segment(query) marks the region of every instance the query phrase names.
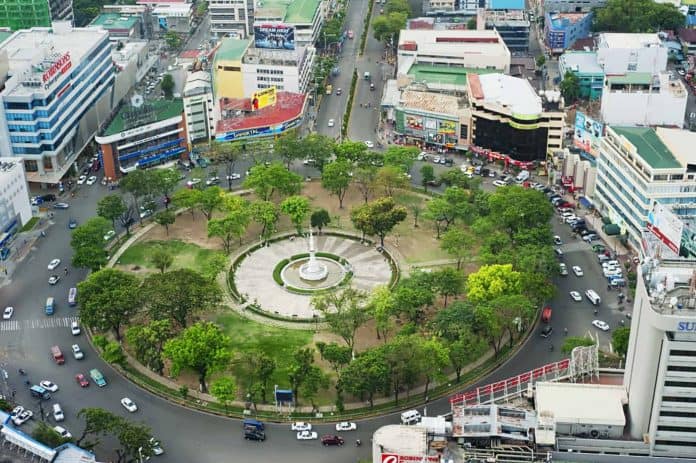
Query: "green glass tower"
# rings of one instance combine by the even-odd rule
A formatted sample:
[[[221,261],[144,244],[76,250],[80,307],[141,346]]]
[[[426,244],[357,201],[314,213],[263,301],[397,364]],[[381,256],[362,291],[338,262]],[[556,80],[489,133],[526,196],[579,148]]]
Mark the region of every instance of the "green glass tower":
[[[48,0],[4,0],[0,2],[0,27],[8,27],[14,31],[38,26],[47,27],[51,27],[51,14]]]

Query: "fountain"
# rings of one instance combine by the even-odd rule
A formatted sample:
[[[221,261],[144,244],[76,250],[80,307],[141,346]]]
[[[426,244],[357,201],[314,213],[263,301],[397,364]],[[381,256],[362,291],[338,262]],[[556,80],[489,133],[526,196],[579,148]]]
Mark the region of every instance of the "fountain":
[[[310,226],[309,233],[309,260],[300,266],[299,273],[301,279],[308,281],[320,281],[325,279],[328,274],[328,269],[326,264],[316,259],[315,253],[316,253],[312,231]]]

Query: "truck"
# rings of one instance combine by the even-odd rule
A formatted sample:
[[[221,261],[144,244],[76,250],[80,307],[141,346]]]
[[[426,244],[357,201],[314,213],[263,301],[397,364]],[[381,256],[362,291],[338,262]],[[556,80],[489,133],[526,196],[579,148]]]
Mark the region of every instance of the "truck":
[[[552,313],[552,308],[549,306],[547,306],[543,308],[541,315],[541,320],[545,323],[549,323],[551,319]]]

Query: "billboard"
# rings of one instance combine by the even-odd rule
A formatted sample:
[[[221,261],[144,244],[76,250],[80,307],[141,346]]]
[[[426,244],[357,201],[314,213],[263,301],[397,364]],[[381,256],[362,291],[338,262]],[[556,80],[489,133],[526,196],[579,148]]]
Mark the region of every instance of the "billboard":
[[[416,130],[422,130],[424,122],[422,116],[406,115],[405,119],[406,123],[406,125],[409,129]]]
[[[439,134],[445,134],[452,135],[456,133],[456,122],[450,121],[440,121],[438,131]]]
[[[686,220],[676,214],[668,207],[654,201],[648,216],[648,220],[646,225],[647,231],[643,234],[642,243],[644,254],[651,257],[658,256],[669,259],[683,258],[690,259],[696,259],[696,222]]]
[[[275,105],[277,96],[276,91],[276,87],[274,86],[253,93],[251,99],[251,106],[254,111],[262,109],[266,107]]]
[[[599,144],[604,133],[604,125],[600,122],[598,122],[579,111],[576,111],[575,127],[573,140],[576,147],[595,157],[598,157],[599,148]]]
[[[381,453],[380,463],[438,463],[440,460],[439,456],[435,455],[424,455],[420,456],[410,455],[403,455],[392,453]]]
[[[263,24],[254,26],[254,39],[256,48],[294,50],[295,46],[294,37],[295,31],[293,26],[278,23],[276,24]]]

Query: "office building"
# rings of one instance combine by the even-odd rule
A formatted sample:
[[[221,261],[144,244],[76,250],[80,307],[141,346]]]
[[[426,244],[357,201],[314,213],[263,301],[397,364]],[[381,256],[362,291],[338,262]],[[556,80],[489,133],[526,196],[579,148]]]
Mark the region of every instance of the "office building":
[[[208,0],[208,7],[210,19],[210,29],[213,34],[220,38],[225,37],[244,39],[253,34],[254,10],[254,0]]]
[[[406,74],[413,64],[425,64],[467,68],[496,70],[502,72],[508,73],[510,69],[511,52],[498,32],[494,30],[402,30],[399,36],[397,55],[398,73]]]
[[[308,92],[315,57],[315,47],[302,47],[291,50],[268,49],[251,47],[246,50],[242,60],[242,81],[245,96],[249,96],[256,91],[275,86],[278,91],[303,94]]]
[[[123,15],[116,13],[102,13],[95,18],[90,24],[90,26],[97,26],[101,27],[109,32],[109,37],[111,41],[126,40],[141,37],[141,16],[137,15]]]
[[[150,13],[153,23],[153,29],[158,31],[163,34],[169,32],[173,32],[186,35],[190,33],[192,29],[193,11],[193,3],[166,3],[162,2],[153,6]]]
[[[655,74],[636,72],[632,72],[622,75],[606,77],[601,98],[601,115],[604,122],[611,125],[634,125],[653,126],[662,125],[676,127],[683,127],[688,97],[688,91],[681,80],[666,73]]]
[[[71,21],[74,19],[73,10],[73,0],[49,0],[52,21]]]
[[[50,184],[58,183],[99,128],[109,118],[113,105],[111,92],[115,78],[108,32],[102,29],[82,28],[71,28],[68,23],[53,23],[53,28],[35,28],[17,32],[0,44],[0,54],[7,53],[9,64],[9,76],[0,95],[0,100],[3,110],[0,114],[0,155],[22,157],[28,181]]]
[[[545,0],[543,3],[544,12],[575,13],[587,13],[606,5],[607,0]]]
[[[607,126],[606,131],[600,142],[594,198],[598,211],[616,225],[622,235],[626,235],[632,245],[640,247],[641,235],[647,224],[648,215],[654,201],[665,205],[680,217],[687,218],[696,216],[696,173],[692,172],[696,161],[693,148],[696,144],[696,133],[685,130],[670,128],[627,127]]]
[[[491,9],[487,10],[480,9],[477,15],[477,29],[496,30],[500,35],[508,48],[512,52],[527,52],[529,48],[529,42],[530,24],[526,11],[522,9],[496,10]]]
[[[11,236],[19,231],[19,229],[31,219],[32,213],[27,184],[21,160],[13,158],[0,158],[0,249],[9,240]]]
[[[606,75],[618,75],[630,72],[642,72],[654,74],[664,71],[667,65],[668,55],[668,49],[662,42],[657,34],[643,33],[639,34],[619,33],[600,33],[597,42],[597,56],[598,64],[603,68]]]
[[[213,90],[211,74],[205,71],[198,71],[189,74],[184,87],[183,94],[183,102],[188,140],[191,144],[198,141],[208,141],[214,136],[216,123],[219,118],[219,106],[215,101]]]
[[[561,53],[572,46],[579,39],[590,37],[591,31],[593,13],[569,13],[547,12],[545,16],[544,29],[545,40],[552,53]]]
[[[242,59],[251,42],[249,39],[243,39],[223,38],[220,43],[213,60],[213,75],[214,91],[216,98],[244,98],[244,91],[241,68],[242,68]]]
[[[597,56],[595,52],[577,51],[571,51],[563,54],[558,58],[559,76],[565,76],[567,72],[573,73],[578,79],[580,87],[580,97],[585,99],[596,100],[601,98],[604,81],[604,72],[597,62]]]
[[[294,47],[302,47],[313,46],[318,38],[324,17],[323,2],[319,0],[265,0],[257,3],[254,13],[254,34],[257,48],[261,46],[262,37],[267,36],[269,29],[283,29],[287,32],[284,38],[291,38]],[[275,47],[268,41],[264,41],[265,47]],[[291,41],[285,41],[286,46]]]
[[[105,129],[94,139],[100,146],[105,176],[109,178],[117,178],[137,168],[147,168],[186,158],[188,154],[188,139],[184,117],[184,107],[181,99],[166,99],[146,101],[139,95],[134,95],[129,105],[124,105]]]

